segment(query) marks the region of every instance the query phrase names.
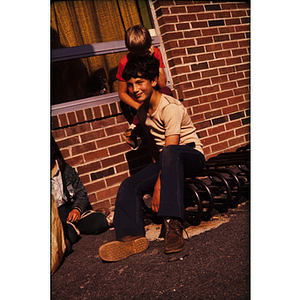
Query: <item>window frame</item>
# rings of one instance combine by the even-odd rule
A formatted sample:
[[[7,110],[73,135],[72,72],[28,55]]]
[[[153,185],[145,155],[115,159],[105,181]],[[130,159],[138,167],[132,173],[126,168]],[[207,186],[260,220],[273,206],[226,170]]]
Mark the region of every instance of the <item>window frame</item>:
[[[51,63],[73,59],[83,58],[101,55],[128,51],[124,40],[118,40],[120,41],[105,42],[81,46],[57,49],[51,50]],[[101,95],[75,100],[53,105],[51,105],[51,116],[54,116],[79,110],[93,107],[105,104],[119,102],[118,92]],[[165,73],[167,81],[166,85],[172,89],[172,86],[170,74],[165,54],[163,50],[161,39],[159,35],[157,35],[158,30],[158,26],[152,2],[148,0],[151,14],[155,28],[149,30],[152,38],[152,45],[159,48],[161,51],[165,68]]]

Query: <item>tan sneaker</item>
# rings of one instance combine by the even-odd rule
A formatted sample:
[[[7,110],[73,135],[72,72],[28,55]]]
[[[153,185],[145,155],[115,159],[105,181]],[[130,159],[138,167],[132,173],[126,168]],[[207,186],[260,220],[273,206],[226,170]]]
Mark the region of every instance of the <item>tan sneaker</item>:
[[[149,242],[147,238],[145,237],[137,237],[133,239],[128,241],[115,241],[102,245],[99,249],[99,254],[102,259],[106,261],[118,261],[126,258],[131,255],[145,251],[148,247],[149,246]]]

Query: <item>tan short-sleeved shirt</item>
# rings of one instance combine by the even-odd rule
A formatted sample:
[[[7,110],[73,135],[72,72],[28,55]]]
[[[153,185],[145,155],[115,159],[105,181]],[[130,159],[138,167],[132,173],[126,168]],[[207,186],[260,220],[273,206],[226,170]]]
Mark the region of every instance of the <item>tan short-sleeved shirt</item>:
[[[153,136],[160,152],[165,145],[165,137],[172,135],[180,135],[179,145],[183,145],[194,142],[196,146],[195,149],[203,153],[203,146],[198,137],[196,133],[196,129],[193,124],[187,112],[187,110],[180,101],[168,95],[162,94],[160,101],[157,108],[151,116],[145,109],[145,105],[142,105],[139,109],[137,113],[140,122],[145,124],[148,128]]]

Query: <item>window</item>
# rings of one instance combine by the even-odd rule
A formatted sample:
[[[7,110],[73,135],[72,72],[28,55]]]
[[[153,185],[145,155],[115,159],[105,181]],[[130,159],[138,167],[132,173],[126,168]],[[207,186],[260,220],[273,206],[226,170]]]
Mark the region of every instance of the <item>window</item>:
[[[155,34],[154,23],[151,17],[151,3],[146,0],[87,0],[75,1],[52,1],[51,6],[51,43],[52,53],[51,76],[51,93],[52,115],[68,112],[101,104],[119,101],[117,90],[117,80],[115,76],[117,72],[119,60],[128,52],[124,41],[125,30],[136,24],[143,24],[150,32],[153,38],[153,45],[160,48],[160,38]]]

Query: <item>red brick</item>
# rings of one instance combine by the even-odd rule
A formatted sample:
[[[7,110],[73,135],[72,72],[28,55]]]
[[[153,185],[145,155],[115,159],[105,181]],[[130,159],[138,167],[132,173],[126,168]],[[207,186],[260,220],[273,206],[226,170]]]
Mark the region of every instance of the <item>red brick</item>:
[[[241,125],[241,121],[240,119],[238,120],[234,120],[236,121],[229,122],[225,124],[226,130],[234,129],[240,127]]]
[[[230,34],[231,41],[232,40],[246,39],[245,38],[245,34],[243,33],[234,33]]]
[[[97,107],[93,107],[92,109],[94,113],[95,118],[98,119],[96,118],[101,118],[102,117],[102,113],[99,106],[95,106]]]
[[[196,62],[197,61],[195,56],[189,55],[191,56],[183,57],[183,62],[184,64]]]
[[[203,71],[201,72],[202,78],[215,76],[218,75],[219,75],[218,70],[216,69],[209,69],[211,70]]]
[[[250,46],[250,41],[248,40],[242,40],[237,43],[239,43],[239,47],[242,48],[246,47],[247,48],[251,47]]]
[[[173,57],[186,55],[187,54],[185,50],[186,49],[179,48],[181,49],[176,49],[170,50],[166,52],[167,58],[169,59]]]
[[[101,108],[103,112],[103,116],[106,117],[110,116],[111,114],[109,109],[109,105],[107,104],[105,104],[101,106]]]
[[[165,25],[160,27],[160,29],[161,35],[162,35],[168,32],[175,31],[175,27],[174,24],[167,24]]]
[[[97,161],[95,162],[94,162],[80,166],[77,167],[78,173],[81,174],[89,173],[97,170],[101,169],[100,162],[101,161]]]
[[[213,38],[210,36],[206,36],[208,37],[204,37],[198,38],[196,40],[198,45],[201,45],[213,43]]]
[[[235,9],[237,8],[236,4],[232,3],[221,3],[221,6],[222,10],[230,10]]]
[[[193,72],[195,73],[188,74],[188,79],[191,80],[199,79],[200,77],[200,72]]]
[[[206,29],[202,29],[201,32],[202,30],[202,35],[205,36],[210,36],[215,35],[219,33],[217,28],[210,28]]]
[[[87,191],[88,194],[93,193],[105,188],[105,186],[106,188],[105,183],[103,179],[102,180],[96,181],[92,183],[86,184],[85,187]]]
[[[231,55],[231,54],[230,50],[227,50],[223,51],[215,52],[215,57],[217,58],[230,57]]]
[[[124,155],[125,154],[121,154],[113,157],[111,157],[104,159],[101,161],[104,168],[108,168],[107,167],[115,165],[123,162],[126,161]]]
[[[242,95],[238,95],[240,96],[233,97],[228,99],[229,105],[236,104],[244,101],[244,99]]]
[[[242,103],[238,105],[240,111],[241,110],[245,110],[250,108],[250,103],[249,102],[245,102],[243,103]]]
[[[98,160],[104,157],[107,157],[108,156],[108,152],[107,149],[102,149],[100,150],[99,150],[91,152],[84,154],[85,161],[88,162],[95,160]]]
[[[238,42],[234,41],[230,41],[232,42],[226,42],[222,43],[223,50],[224,49],[228,49],[237,48],[238,46]]]
[[[128,171],[129,169],[128,163],[126,162],[127,163],[122,163],[116,166],[115,167],[115,168],[117,172],[118,173],[125,172],[123,171]]]
[[[238,85],[239,87],[247,85],[250,85],[250,79],[248,78],[246,79],[240,80],[238,81]]]
[[[230,73],[235,72],[235,70],[233,66],[230,66],[222,68],[219,69],[221,75],[222,74],[226,74]]]
[[[86,175],[81,175],[79,176],[81,181],[84,185],[90,182],[91,182],[90,177],[87,173]]]
[[[105,134],[104,129],[100,129],[102,130],[92,131],[91,132],[84,134],[80,135],[81,139],[83,143],[90,141],[99,139],[100,138],[105,136]]]
[[[205,48],[206,48],[206,52],[212,52],[222,50],[222,48],[221,44],[209,44],[211,45],[206,45]]]
[[[196,113],[208,111],[210,110],[210,105],[207,103],[203,104],[201,104],[193,107],[194,114],[195,113]]]
[[[55,140],[60,139],[66,137],[65,132],[65,130],[63,129],[59,129],[57,130],[53,130],[51,131],[52,135]]]
[[[80,154],[86,152],[88,152],[96,149],[96,147],[94,142],[89,142],[91,143],[87,143],[80,145],[72,147],[72,155]]]
[[[219,28],[219,33],[222,34],[235,32],[235,30],[234,26],[227,26],[225,27],[219,27],[218,30]]]
[[[183,91],[184,98],[189,98],[201,95],[201,93],[200,89],[193,89],[195,90],[187,91]]]
[[[227,91],[221,92],[217,94],[217,98],[220,99],[228,98],[233,96],[233,91],[229,90]]]
[[[173,77],[173,81],[175,85],[176,84],[187,81],[187,77],[184,73],[184,75],[181,75]]]
[[[236,68],[237,71],[241,71],[250,70],[250,64],[248,63],[245,64],[237,65]]]
[[[199,62],[211,60],[215,59],[214,58],[213,53],[205,53],[207,54],[203,54],[197,55],[197,58]]]
[[[85,117],[83,111],[84,110],[79,110],[75,112],[77,117],[78,122],[80,123],[85,121]]]
[[[225,60],[223,59],[219,60],[210,61],[209,64],[210,68],[213,68],[223,66],[225,65]]]
[[[234,89],[234,95],[239,95],[249,93],[249,88],[247,87],[242,87],[240,88]]]
[[[235,80],[239,79],[244,78],[244,74],[241,72],[236,72],[238,73],[233,73],[228,75],[230,80]]]
[[[235,58],[230,58],[226,59],[226,64],[229,65],[234,65],[239,64],[243,61],[241,61],[241,57],[233,57]]]
[[[51,119],[51,129],[54,130],[60,127],[58,119],[58,116],[52,116]]]
[[[215,126],[211,128],[210,128],[207,130],[209,135],[212,136],[210,135],[215,135],[220,133],[224,131],[225,131],[225,126],[223,125],[218,125],[220,126]]]
[[[115,187],[108,188],[97,192],[96,195],[97,199],[103,199],[114,196],[116,195],[118,190],[119,186],[115,186]]]
[[[241,22],[239,18],[232,18],[230,19],[225,19],[225,22],[226,26],[231,25],[236,25],[241,24]]]
[[[250,25],[248,24],[246,25],[241,25],[235,26],[236,32],[246,32],[250,31]]]
[[[238,48],[240,49],[235,49],[231,50],[232,52],[232,56],[239,56],[243,55],[248,54],[247,49],[245,48]]]
[[[184,34],[184,38],[190,38],[197,37],[201,36],[200,30],[188,30],[190,31],[185,31]]]
[[[110,110],[112,115],[116,115],[118,112],[116,103],[110,103],[109,106],[110,106]]]
[[[192,6],[187,6],[188,13],[189,12],[200,12],[204,11],[204,6],[202,5],[195,5],[195,4]]]
[[[210,120],[206,120],[206,121],[200,123],[199,125],[199,129],[201,129],[206,128],[211,126],[211,121]]]
[[[58,141],[56,141],[57,144],[60,149],[63,148],[64,148],[75,145],[80,143],[79,137],[78,136],[74,136],[74,137],[69,138]]]
[[[73,127],[66,128],[65,131],[67,135],[68,136],[81,134],[81,133],[90,131],[91,129],[90,124],[88,123],[84,124],[80,124]]]
[[[183,38],[183,36],[182,32],[170,32],[172,33],[167,33],[162,36],[163,41],[166,42],[172,40],[178,40],[182,38]]]
[[[164,46],[166,51],[171,49],[179,47],[178,46],[178,45],[177,41],[170,41],[165,43],[164,42]]]
[[[83,163],[84,162],[83,157],[82,155],[78,156],[73,157],[75,156],[73,156],[69,158],[65,159],[66,163],[73,167]]]
[[[237,144],[242,143],[245,141],[243,136],[241,137],[237,137],[233,139],[230,139],[229,141],[229,145],[232,146]]]
[[[119,144],[115,146],[113,146],[108,148],[109,152],[109,153],[111,156],[117,154],[124,152],[130,151],[131,149],[131,147],[126,143],[121,143],[123,144]]]
[[[233,137],[234,137],[234,131],[232,130],[230,131],[229,131],[219,134],[218,137],[219,141],[221,142],[225,140],[227,140]]]
[[[128,129],[128,124],[122,124],[114,126],[107,128],[105,128],[105,129],[107,136],[110,136],[116,134],[122,133],[126,130]]]
[[[121,141],[119,136],[115,135],[116,136],[106,137],[108,138],[103,138],[97,141],[96,142],[97,148],[100,148],[110,146],[114,144],[120,143]]]
[[[208,22],[206,21],[198,21],[194,22],[191,22],[192,29],[193,28],[204,28],[208,27]]]
[[[248,134],[250,130],[250,126],[249,125],[236,129],[236,134],[237,136],[245,134]]]
[[[97,129],[105,127],[111,126],[115,124],[116,124],[114,118],[109,118],[105,119],[97,121],[92,122],[91,125],[93,129]]]
[[[228,34],[224,35],[218,35],[213,37],[214,41],[215,42],[228,41],[229,39],[229,38]]]
[[[67,119],[66,114],[60,114],[62,115],[58,115],[58,119],[60,124],[60,127],[64,127],[68,125],[68,123]]]
[[[211,146],[212,152],[220,151],[221,150],[226,150],[224,149],[228,148],[228,144],[227,141],[225,141],[220,143],[219,143],[215,145],[213,145]]]
[[[208,136],[207,130],[203,130],[199,132],[198,133],[198,137],[199,135],[201,140],[203,138],[207,136]]]
[[[197,14],[198,21],[199,20],[205,20],[214,19],[214,13],[199,13],[201,14]]]
[[[171,14],[173,14],[186,13],[186,7],[184,6],[176,6],[174,7],[170,7]]]
[[[204,103],[216,100],[217,98],[215,94],[211,94],[213,95],[208,95],[202,96],[199,98],[200,100],[201,105],[203,103]]]
[[[222,11],[220,12],[215,12],[214,14],[216,19],[218,19],[221,18],[219,19],[226,18],[230,18],[231,16],[229,11]]]
[[[236,87],[237,87],[237,83],[234,81],[229,82],[220,84],[221,90],[225,90],[232,89]]]
[[[196,88],[205,86],[209,86],[211,84],[209,79],[201,79],[203,80],[198,80],[193,82],[194,87]]]
[[[219,85],[213,85],[211,86],[202,88],[201,90],[203,95],[219,91]]]
[[[191,114],[191,119],[194,124],[200,122],[204,120],[204,115],[202,114],[193,114],[192,116]]]
[[[181,47],[185,47],[197,45],[195,44],[195,40],[193,39],[183,39],[185,40],[180,40],[179,42],[179,46]]]
[[[88,108],[84,110],[87,122],[88,121],[89,121],[93,119],[94,117],[93,116],[92,109],[90,108]]]
[[[90,193],[92,194],[88,194],[89,201],[91,204],[93,208],[93,203],[97,201],[96,196],[94,193]]]
[[[211,136],[213,137],[209,137],[201,139],[201,142],[204,143],[202,144],[206,146],[217,143],[218,141],[217,137],[215,136]]]
[[[176,28],[178,31],[183,30],[191,29],[190,28],[190,23],[179,23],[181,24],[176,24]]]
[[[193,21],[197,20],[197,18],[195,14],[186,14],[184,15],[178,15],[179,22]]]
[[[76,120],[75,112],[71,112],[67,113],[67,115],[68,121],[70,125],[73,125],[77,123],[77,118]]]
[[[70,153],[69,149],[60,149],[62,155],[65,160],[67,158],[70,157]]]
[[[124,181],[127,177],[128,179],[128,174],[126,173],[122,174],[120,174],[116,176],[111,177],[106,179],[107,186],[109,187],[117,184],[121,184],[123,180]]]
[[[97,211],[101,211],[101,209],[105,208],[109,208],[110,206],[110,201],[108,200],[103,200],[105,201],[94,202],[96,203],[91,203],[93,210]],[[102,201],[102,198],[101,199]]]
[[[210,103],[212,109],[218,109],[216,108],[226,107],[228,105],[226,100],[222,100],[220,101],[215,101]]]
[[[187,73],[190,72],[190,67],[188,66],[177,66],[171,70],[171,74],[174,75],[178,75],[183,73]]]
[[[204,112],[205,119],[208,119],[213,118],[219,116],[223,115],[222,114],[221,110],[219,109],[217,110],[212,110],[205,113]],[[208,131],[210,135],[211,135],[210,131]]]
[[[221,75],[223,76],[212,77],[210,78],[213,84],[224,82],[227,82],[228,80],[227,75]]]
[[[230,105],[232,106],[228,106],[222,109],[222,111],[224,115],[229,114],[235,112],[237,112],[239,109],[237,105]]]

